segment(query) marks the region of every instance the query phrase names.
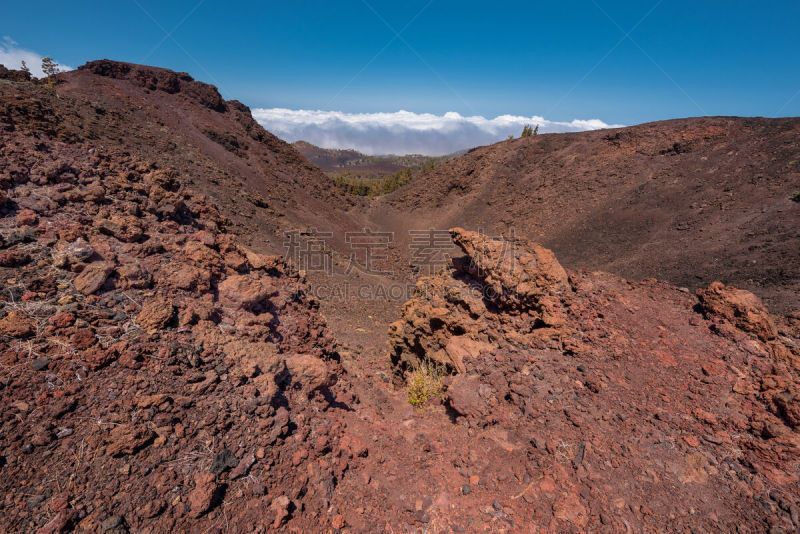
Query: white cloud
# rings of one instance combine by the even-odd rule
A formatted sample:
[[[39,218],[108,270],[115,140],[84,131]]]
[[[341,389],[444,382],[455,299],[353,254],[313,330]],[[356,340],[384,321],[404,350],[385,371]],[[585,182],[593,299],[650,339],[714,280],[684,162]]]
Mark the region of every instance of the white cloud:
[[[455,112],[450,112],[440,115],[402,111],[390,113],[346,113],[333,111],[295,110],[280,108],[256,108],[252,112],[255,119],[269,131],[289,142],[301,139],[326,148],[353,148],[367,154],[411,154],[442,155],[466,148],[493,143],[506,138],[510,135],[519,136],[525,124],[539,125],[539,132],[544,133],[576,131],[615,127],[621,125],[609,125],[597,119],[563,122],[551,121],[538,116],[525,117],[521,116],[503,115],[490,119],[480,116],[463,116]]]
[[[20,69],[23,59],[34,77],[41,78],[45,76],[41,69],[41,62],[44,56],[32,51],[24,49],[19,47],[17,42],[8,36],[4,36],[0,42],[0,64],[10,69]],[[73,67],[58,63],[58,66],[61,71],[73,70]]]

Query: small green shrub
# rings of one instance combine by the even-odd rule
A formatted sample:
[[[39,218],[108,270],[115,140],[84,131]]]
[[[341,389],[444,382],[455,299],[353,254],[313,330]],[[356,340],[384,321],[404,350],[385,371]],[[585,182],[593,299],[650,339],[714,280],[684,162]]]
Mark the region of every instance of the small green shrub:
[[[792,197],[791,198],[792,201],[800,203],[800,191],[795,191]]]
[[[539,125],[537,124],[534,129],[531,125],[525,125],[523,129],[522,133],[520,137],[522,138],[529,137],[533,135],[538,135],[538,133]]]
[[[413,406],[418,408],[423,406],[431,399],[438,397],[442,394],[442,368],[429,360],[425,360],[418,365],[419,366],[407,375],[407,388],[408,402]]]

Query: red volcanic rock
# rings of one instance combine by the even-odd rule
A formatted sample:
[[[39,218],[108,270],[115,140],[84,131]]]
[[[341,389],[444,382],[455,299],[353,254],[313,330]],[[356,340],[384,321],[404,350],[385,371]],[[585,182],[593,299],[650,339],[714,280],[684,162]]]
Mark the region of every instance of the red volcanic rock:
[[[70,345],[77,350],[83,350],[87,349],[96,343],[97,339],[94,333],[91,329],[83,328],[84,329],[79,329],[72,334],[69,339]]]
[[[141,310],[137,317],[137,323],[148,332],[155,332],[165,327],[171,321],[175,314],[175,309],[172,301],[164,296],[159,296],[145,302],[142,306]]]
[[[138,219],[134,217],[126,216],[113,215],[108,219],[101,219],[95,223],[98,229],[103,233],[114,237],[124,242],[135,242],[140,240],[144,233],[142,228]]]
[[[0,320],[0,334],[9,336],[15,338],[24,338],[29,337],[36,332],[36,323],[30,318],[20,311],[12,311]]]
[[[391,359],[399,373],[418,366],[422,357],[420,349],[424,350],[424,357],[461,373],[469,369],[464,360],[492,351],[500,340],[527,343],[557,342],[566,332],[564,310],[559,300],[569,286],[566,273],[550,251],[538,245],[518,240],[513,241],[495,240],[481,234],[456,228],[450,231],[455,242],[467,256],[454,259],[452,273],[420,278],[416,286],[414,296],[404,307],[403,318],[390,326],[390,339],[394,352]],[[502,319],[494,334],[487,335],[485,321],[493,322]],[[510,315],[507,320],[486,307],[493,306]],[[475,282],[468,285],[462,282],[463,277]]]
[[[25,250],[8,250],[6,251],[0,252],[0,267],[17,267],[29,263],[32,258]]]
[[[38,224],[39,218],[37,214],[33,211],[29,209],[24,209],[19,211],[16,217],[16,222],[18,226],[23,226],[34,227]]]
[[[159,286],[176,290],[201,291],[210,289],[210,285],[211,277],[209,272],[185,263],[167,263],[160,268],[156,274],[155,281]]]
[[[198,517],[209,511],[212,506],[214,498],[218,488],[215,475],[208,472],[196,474],[194,478],[195,486],[188,498],[191,516]]]
[[[290,381],[309,395],[316,390],[331,386],[335,381],[335,377],[330,373],[330,369],[323,361],[316,357],[305,354],[297,354],[286,357],[285,362],[287,373],[286,379]]]
[[[147,445],[155,438],[155,433],[146,427],[141,425],[123,424],[114,427],[110,432],[109,436],[110,442],[106,447],[106,453],[111,456],[121,456],[134,454]]]
[[[72,326],[74,323],[76,318],[74,313],[68,312],[62,312],[51,316],[48,320],[49,324],[57,328],[66,328]]]
[[[220,300],[240,309],[251,309],[256,306],[263,303],[268,297],[275,294],[276,287],[268,279],[260,276],[238,275],[231,275],[218,285]]]
[[[453,379],[448,387],[446,400],[449,404],[450,408],[460,415],[468,418],[480,420],[486,413],[487,409],[486,402],[479,394],[480,380],[476,375],[471,377],[459,375]]]
[[[86,266],[86,267],[74,280],[75,289],[87,295],[93,294],[101,289],[114,269],[114,264],[107,262],[94,262]]]
[[[60,242],[56,244],[56,250],[53,256],[53,264],[58,267],[65,268],[70,265],[86,261],[90,259],[94,253],[92,246],[82,238],[79,237],[71,243]]]
[[[703,311],[707,316],[722,319],[742,330],[756,336],[763,341],[773,340],[777,335],[777,329],[769,314],[759,298],[751,292],[727,286],[719,282],[714,282],[706,289],[697,290],[697,295],[700,301]]]
[[[450,230],[453,240],[466,254],[467,260],[456,262],[456,268],[467,273],[483,282],[486,296],[505,308],[528,308],[537,306],[540,298],[545,295],[557,293],[567,288],[567,275],[551,251],[540,246],[522,241],[510,241],[493,239],[475,232],[455,228]]]
[[[253,269],[261,269],[268,270],[280,267],[283,265],[283,259],[279,256],[266,255],[257,253],[246,248],[244,251],[247,261]]]

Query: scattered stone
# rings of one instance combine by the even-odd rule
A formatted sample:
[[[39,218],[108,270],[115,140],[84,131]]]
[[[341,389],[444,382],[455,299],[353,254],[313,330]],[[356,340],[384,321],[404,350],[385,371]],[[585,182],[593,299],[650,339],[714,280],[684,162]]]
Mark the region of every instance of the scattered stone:
[[[6,251],[0,252],[0,267],[18,267],[26,264],[32,261],[32,258],[30,254],[24,250],[8,250]]]
[[[95,262],[90,264],[75,278],[74,283],[75,289],[87,295],[93,294],[101,289],[110,275],[113,271],[114,267],[110,262]]]
[[[235,468],[231,471],[230,475],[230,479],[233,480],[246,476],[252,466],[255,462],[255,457],[252,452],[245,455],[238,463]]]
[[[134,454],[147,445],[156,437],[156,433],[143,425],[123,424],[114,427],[110,432],[109,437],[111,442],[106,449],[107,454],[115,457]]]
[[[171,300],[163,296],[159,296],[149,300],[144,303],[140,312],[137,317],[137,323],[148,332],[155,332],[164,328],[173,318],[175,314],[175,309]]]
[[[281,495],[272,500],[270,507],[276,515],[275,519],[272,525],[273,528],[278,528],[289,518],[291,501],[286,495]]]
[[[101,534],[127,534],[129,530],[124,518],[119,515],[113,515],[108,517],[101,522],[100,529]]]
[[[36,332],[37,326],[35,322],[21,311],[13,310],[5,317],[0,320],[0,335],[6,335],[15,338],[26,338],[31,336]]]
[[[238,461],[233,452],[225,448],[215,455],[212,461],[210,472],[215,475],[219,475],[224,472],[238,465]]]
[[[38,215],[33,211],[29,209],[24,209],[19,211],[16,217],[16,222],[18,226],[24,226],[33,227],[37,225],[39,220]]]
[[[561,520],[570,522],[579,527],[585,527],[589,519],[586,508],[582,504],[578,495],[570,493],[564,496],[553,504],[553,513],[556,518]]]
[[[43,358],[38,358],[34,360],[31,364],[31,369],[38,371],[46,370],[50,364],[50,360],[45,357],[41,357]]]
[[[249,310],[262,303],[270,296],[275,294],[276,290],[275,286],[266,278],[256,276],[252,277],[247,275],[232,275],[219,284],[218,288],[221,301],[231,304],[241,309]]]
[[[199,517],[206,513],[214,506],[219,487],[214,474],[207,472],[195,474],[194,480],[195,487],[188,496],[188,503],[192,517]]]

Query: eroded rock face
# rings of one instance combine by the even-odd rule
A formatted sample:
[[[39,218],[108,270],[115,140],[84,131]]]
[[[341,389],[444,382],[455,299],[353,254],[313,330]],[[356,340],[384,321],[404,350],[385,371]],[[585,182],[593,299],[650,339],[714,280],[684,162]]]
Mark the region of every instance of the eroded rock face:
[[[561,301],[566,296],[569,286],[567,273],[549,250],[535,244],[519,240],[509,241],[493,239],[478,233],[456,228],[450,231],[454,241],[467,255],[454,259],[451,272],[420,279],[415,288],[414,296],[404,307],[403,318],[391,325],[390,339],[393,349],[392,358],[398,378],[406,371],[419,365],[422,360],[429,359],[455,372],[463,373],[468,370],[467,360],[509,344],[558,345],[565,332],[564,306]]]
[[[484,235],[459,228],[450,229],[453,240],[467,256],[454,262],[456,269],[471,276],[483,284],[484,295],[505,311],[516,310],[524,311],[538,308],[541,299],[549,295],[557,294],[568,287],[567,273],[559,263],[551,251],[539,245],[521,240],[497,240]]]
[[[776,326],[759,298],[751,292],[724,285],[720,282],[714,282],[706,289],[697,290],[697,295],[700,301],[701,308],[706,315],[720,319],[744,331],[756,336],[763,341],[767,341],[775,339],[778,333]]]

